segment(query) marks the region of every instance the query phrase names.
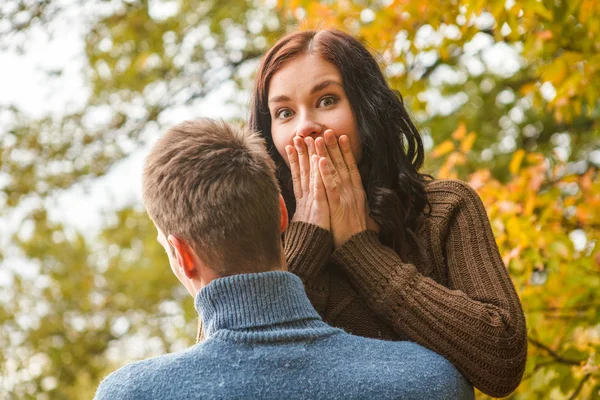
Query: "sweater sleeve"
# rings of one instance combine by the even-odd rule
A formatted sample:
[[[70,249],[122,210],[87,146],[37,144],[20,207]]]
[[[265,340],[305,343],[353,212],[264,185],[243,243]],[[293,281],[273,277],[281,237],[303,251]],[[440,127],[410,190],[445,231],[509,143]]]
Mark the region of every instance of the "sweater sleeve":
[[[381,244],[375,231],[364,231],[354,236],[333,254],[334,261],[342,267],[370,308],[397,331],[406,332],[410,338],[449,359],[473,385],[486,394],[496,397],[506,396],[519,386],[526,363],[527,341],[525,320],[520,301],[499,253],[483,204],[474,190],[464,183],[453,181],[447,186],[452,189],[443,195],[454,199],[440,231],[445,239],[442,250],[447,271],[448,288],[420,274],[414,265],[405,262],[391,249]]]
[[[327,303],[327,281],[322,276],[331,255],[333,243],[333,238],[330,232],[316,225],[303,222],[291,222],[284,234],[284,250],[289,272],[293,273],[301,278],[304,284],[308,297],[315,308],[322,316]]]

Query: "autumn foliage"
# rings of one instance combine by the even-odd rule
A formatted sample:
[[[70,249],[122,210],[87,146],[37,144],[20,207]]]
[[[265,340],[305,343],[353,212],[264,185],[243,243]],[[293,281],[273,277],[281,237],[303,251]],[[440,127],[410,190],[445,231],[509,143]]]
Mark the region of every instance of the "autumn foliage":
[[[13,104],[0,104],[0,222],[17,228],[0,231],[0,279],[0,318],[0,394],[9,393],[9,398],[91,398],[101,377],[126,362],[187,347],[196,337],[193,304],[169,271],[164,254],[155,240],[155,231],[138,202],[103,213],[100,231],[79,231],[51,217],[53,207],[89,207],[87,198],[75,206],[58,201],[64,192],[92,185],[172,124],[204,115],[214,93],[232,92],[223,98],[235,119],[245,120],[248,90],[258,58],[281,34],[300,28],[340,28],[356,36],[374,51],[392,87],[400,92],[424,138],[427,154],[424,171],[437,178],[463,179],[477,190],[485,205],[504,261],[522,300],[528,323],[529,357],[524,380],[511,399],[600,399],[600,141],[600,3],[596,0],[404,0],[276,1],[200,0],[152,1],[133,0],[47,1],[15,1],[13,6],[0,6],[0,50],[26,51],[30,31],[52,30],[58,25],[86,21],[82,39],[83,75],[87,90],[60,114],[31,115]],[[48,74],[48,79],[70,79],[67,59]]]

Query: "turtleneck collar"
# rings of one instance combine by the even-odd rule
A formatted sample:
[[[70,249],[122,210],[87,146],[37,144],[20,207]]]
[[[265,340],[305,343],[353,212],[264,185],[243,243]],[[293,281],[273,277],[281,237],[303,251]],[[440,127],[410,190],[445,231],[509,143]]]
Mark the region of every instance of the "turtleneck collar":
[[[254,330],[258,329],[266,331],[280,329],[282,324],[292,324],[296,327],[302,327],[302,323],[308,327],[313,326],[316,319],[322,324],[320,317],[308,299],[301,280],[294,274],[282,271],[261,272],[263,273],[241,274],[216,279],[199,291],[195,299],[195,307],[203,322],[205,337],[209,337],[219,330]]]

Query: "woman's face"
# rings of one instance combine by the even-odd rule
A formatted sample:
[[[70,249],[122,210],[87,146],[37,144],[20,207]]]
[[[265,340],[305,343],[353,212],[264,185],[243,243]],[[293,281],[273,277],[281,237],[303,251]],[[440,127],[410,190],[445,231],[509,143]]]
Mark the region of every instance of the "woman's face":
[[[299,56],[286,64],[272,76],[268,90],[268,103],[271,119],[271,130],[272,138],[276,148],[289,167],[289,162],[286,155],[285,148],[288,144],[293,146],[293,140],[296,135],[302,138],[311,136],[315,139],[320,136],[328,129],[332,129],[337,137],[344,135],[348,136],[353,153],[358,164],[362,158],[362,148],[354,115],[342,84],[342,80],[339,70],[332,64],[315,55],[304,54]]]

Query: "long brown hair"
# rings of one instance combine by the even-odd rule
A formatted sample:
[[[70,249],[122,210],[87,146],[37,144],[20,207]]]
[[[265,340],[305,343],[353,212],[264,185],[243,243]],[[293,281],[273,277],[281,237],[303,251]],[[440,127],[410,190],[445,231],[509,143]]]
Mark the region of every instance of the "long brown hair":
[[[335,30],[299,31],[284,36],[267,52],[261,61],[256,76],[249,124],[251,128],[260,132],[266,139],[269,151],[278,168],[277,177],[291,217],[295,208],[290,171],[274,145],[271,132],[271,119],[268,107],[268,88],[273,75],[288,62],[302,54],[315,54],[337,67],[340,72],[344,88],[356,120],[363,147],[363,166],[367,174],[363,179],[372,218],[378,223],[381,229],[380,236],[383,243],[394,248],[402,255],[414,248],[420,256],[424,254],[415,233],[417,220],[428,204],[425,189],[425,179],[430,176],[418,173],[424,161],[424,151],[421,137],[406,111],[401,96],[389,87],[375,59],[359,41],[346,33]]]

